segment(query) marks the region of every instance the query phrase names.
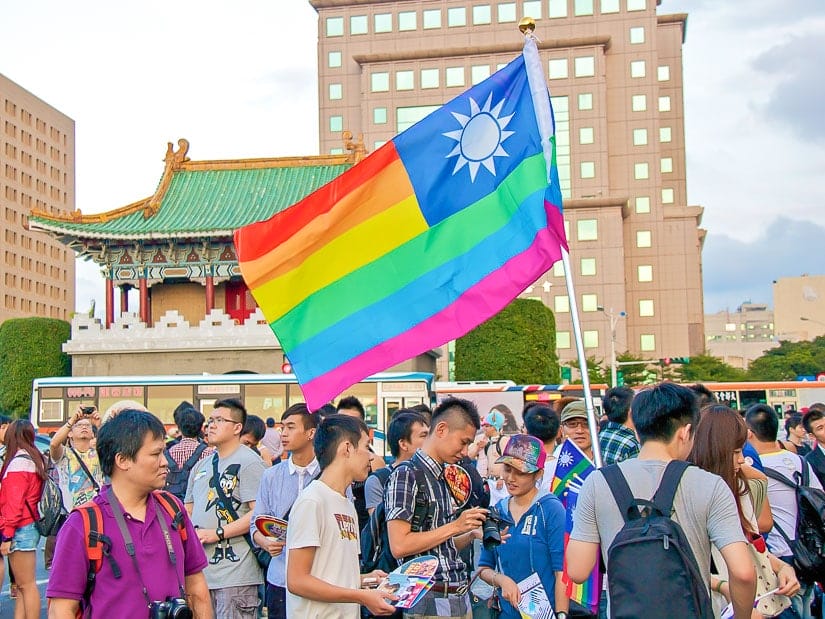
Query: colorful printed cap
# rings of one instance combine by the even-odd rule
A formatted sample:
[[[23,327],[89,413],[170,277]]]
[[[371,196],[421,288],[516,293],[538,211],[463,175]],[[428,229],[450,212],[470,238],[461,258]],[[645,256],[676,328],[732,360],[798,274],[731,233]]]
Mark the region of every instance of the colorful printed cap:
[[[501,431],[505,423],[505,417],[503,413],[494,409],[483,419],[483,424],[492,426],[496,428],[496,430]]]
[[[524,434],[518,434],[512,436],[507,443],[504,449],[502,456],[496,460],[496,464],[507,464],[524,473],[533,473],[543,469],[546,461],[546,455],[543,444],[538,438]]]

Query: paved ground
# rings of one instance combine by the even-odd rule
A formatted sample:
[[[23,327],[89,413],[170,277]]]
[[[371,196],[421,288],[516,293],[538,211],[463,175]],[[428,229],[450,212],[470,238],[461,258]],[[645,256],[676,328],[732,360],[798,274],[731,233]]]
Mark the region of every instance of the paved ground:
[[[48,581],[48,574],[43,566],[43,551],[42,553],[43,542],[41,542],[40,548],[37,552],[37,571],[36,576],[38,585],[41,595],[42,607],[41,616],[46,618],[46,602],[45,595],[46,585]],[[0,593],[0,619],[13,619],[14,601],[9,598],[9,592],[8,571],[6,570],[5,575],[5,579],[2,585],[2,593]]]

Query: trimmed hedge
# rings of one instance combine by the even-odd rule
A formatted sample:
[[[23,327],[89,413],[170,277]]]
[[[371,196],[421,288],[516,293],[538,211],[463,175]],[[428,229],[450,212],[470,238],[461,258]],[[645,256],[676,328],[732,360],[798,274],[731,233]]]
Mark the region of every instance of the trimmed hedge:
[[[68,376],[71,372],[70,358],[62,350],[62,344],[70,338],[71,330],[69,322],[57,319],[34,317],[31,318],[9,319],[0,324],[0,410],[21,418],[28,418],[30,413],[32,388],[32,381],[36,378],[52,376]]]
[[[555,351],[555,322],[553,312],[539,300],[517,298],[498,314],[457,340],[455,346],[455,368],[456,380],[481,380],[510,379],[519,384],[556,384],[560,382],[560,373],[557,355]]]

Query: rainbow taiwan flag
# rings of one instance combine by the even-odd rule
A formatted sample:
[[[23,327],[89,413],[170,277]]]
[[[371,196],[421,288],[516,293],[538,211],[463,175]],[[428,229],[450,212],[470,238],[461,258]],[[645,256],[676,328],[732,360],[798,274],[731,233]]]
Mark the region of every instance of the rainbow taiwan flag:
[[[559,454],[555,471],[550,487],[552,492],[561,499],[566,511],[566,521],[564,541],[565,551],[573,529],[573,519],[581,486],[585,478],[596,469],[594,465],[572,440],[566,439],[559,450]],[[565,552],[565,563],[562,576],[566,586],[566,593],[570,599],[587,608],[594,613],[598,613],[599,604],[602,587],[602,576],[598,561],[593,571],[586,581],[581,584],[574,583],[567,575],[566,556]]]
[[[272,218],[236,230],[235,245],[243,277],[279,340],[312,410],[320,407],[362,379],[461,336],[500,311],[559,260],[566,245],[549,96],[535,42],[528,38],[522,55],[488,79],[459,96],[390,141],[341,176]]]

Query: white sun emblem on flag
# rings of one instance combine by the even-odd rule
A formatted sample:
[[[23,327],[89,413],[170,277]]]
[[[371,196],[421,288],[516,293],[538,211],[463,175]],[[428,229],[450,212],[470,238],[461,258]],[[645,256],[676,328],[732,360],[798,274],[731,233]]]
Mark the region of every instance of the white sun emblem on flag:
[[[571,465],[573,461],[573,456],[570,452],[565,450],[559,456],[558,460],[559,460],[558,464],[565,467]]]
[[[516,132],[504,130],[515,114],[503,117],[499,116],[507,99],[503,99],[492,108],[492,92],[482,108],[472,97],[469,98],[470,108],[470,116],[455,112],[451,113],[461,126],[461,129],[443,133],[443,135],[456,141],[456,145],[446,158],[457,156],[453,176],[467,164],[472,182],[474,182],[480,166],[484,166],[492,175],[496,175],[494,157],[505,157],[509,156],[502,146],[503,142]]]

